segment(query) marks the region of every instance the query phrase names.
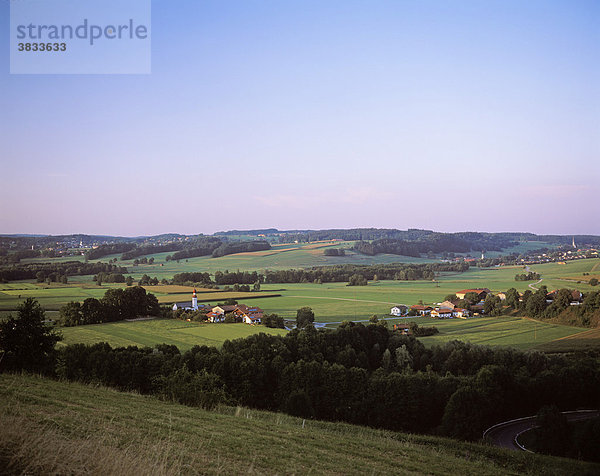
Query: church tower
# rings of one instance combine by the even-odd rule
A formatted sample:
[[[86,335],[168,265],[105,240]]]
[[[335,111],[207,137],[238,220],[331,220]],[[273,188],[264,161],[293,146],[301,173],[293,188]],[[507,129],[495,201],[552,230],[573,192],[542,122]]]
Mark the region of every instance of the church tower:
[[[577,249],[575,242],[574,235],[573,238],[572,245],[574,249]]]
[[[192,301],[192,306],[191,306],[193,310],[198,310],[197,297],[196,293],[196,289],[194,288],[193,292]]]

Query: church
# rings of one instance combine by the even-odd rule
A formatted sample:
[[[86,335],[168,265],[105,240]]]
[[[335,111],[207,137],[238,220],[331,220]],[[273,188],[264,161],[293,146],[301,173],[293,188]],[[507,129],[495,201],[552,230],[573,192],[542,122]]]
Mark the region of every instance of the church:
[[[211,308],[207,305],[198,306],[196,290],[195,287],[193,291],[191,303],[189,301],[176,303],[172,306],[173,311],[181,310],[192,311],[196,311],[202,308]]]

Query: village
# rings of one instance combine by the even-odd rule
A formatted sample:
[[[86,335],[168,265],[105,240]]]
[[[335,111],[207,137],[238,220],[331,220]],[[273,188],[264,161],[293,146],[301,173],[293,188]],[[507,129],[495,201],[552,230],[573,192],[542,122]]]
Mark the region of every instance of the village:
[[[212,323],[218,323],[225,322],[227,317],[231,318],[232,322],[241,322],[252,325],[261,324],[264,317],[264,311],[259,307],[252,307],[242,304],[223,304],[215,306],[198,304],[196,289],[194,288],[191,302],[175,303],[172,308],[173,312],[180,311],[198,311],[202,314],[206,314],[206,320]]]
[[[466,289],[456,292],[454,296],[448,296],[446,300],[433,306],[420,304],[410,306],[402,305],[397,305],[391,308],[390,315],[396,317],[408,318],[418,316],[427,316],[433,318],[444,319],[459,318],[464,319],[477,317],[486,314],[485,306],[485,302],[488,296],[496,296],[502,304],[507,298],[507,293],[501,292],[494,295],[488,288],[475,288],[473,289]],[[573,289],[567,298],[570,306],[576,306],[582,303],[583,297],[582,292]],[[558,294],[558,290],[554,290],[546,293],[546,304],[552,303]],[[518,300],[522,302],[523,293],[518,292]]]

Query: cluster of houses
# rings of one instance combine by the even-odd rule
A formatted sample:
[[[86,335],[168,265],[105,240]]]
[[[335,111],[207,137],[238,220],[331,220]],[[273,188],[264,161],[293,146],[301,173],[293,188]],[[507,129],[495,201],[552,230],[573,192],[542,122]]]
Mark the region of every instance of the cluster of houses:
[[[476,317],[484,313],[484,302],[487,296],[493,293],[487,288],[476,288],[474,289],[465,289],[455,293],[459,300],[464,299],[467,294],[472,293],[477,294],[478,300],[477,304],[472,304],[469,309],[460,308],[450,301],[445,301],[434,306],[422,305],[413,305],[409,307],[404,305],[398,305],[391,308],[390,315],[397,317],[410,317],[415,315],[428,316],[434,318],[465,318]],[[577,290],[573,290],[570,294],[570,305],[575,306],[581,304],[583,300],[583,296],[581,292]],[[546,298],[547,304],[552,303],[558,293],[558,290],[554,290],[547,293]],[[495,295],[503,302],[506,298],[506,293],[500,292]],[[521,297],[523,293],[519,293]]]
[[[580,291],[576,290],[571,290],[569,298],[569,305],[574,306],[580,305],[583,301],[583,295]],[[558,290],[554,290],[547,293],[546,298],[546,303],[552,303],[558,294]]]
[[[191,302],[174,303],[173,307],[173,311],[181,310],[205,312],[209,322],[216,323],[224,322],[227,316],[233,317],[236,321],[240,321],[249,324],[261,324],[264,316],[264,311],[259,307],[250,307],[243,304],[212,306],[202,304],[198,306],[196,291],[194,288]]]
[[[486,298],[492,292],[486,288],[476,288],[474,289],[465,289],[455,293],[458,299],[462,300],[469,293],[476,293],[479,299],[477,304],[471,306],[470,310],[458,307],[452,301],[445,301],[435,306],[421,305],[413,305],[409,307],[402,305],[391,307],[390,314],[397,317],[410,317],[414,315],[427,316],[435,318],[460,318],[464,319],[472,317],[476,317],[483,313],[483,304]],[[505,299],[504,293],[498,293],[499,299]]]

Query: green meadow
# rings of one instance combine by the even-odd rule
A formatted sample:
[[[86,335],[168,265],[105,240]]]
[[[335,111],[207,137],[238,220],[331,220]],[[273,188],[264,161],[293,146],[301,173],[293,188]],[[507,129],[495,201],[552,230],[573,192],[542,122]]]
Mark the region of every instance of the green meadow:
[[[439,334],[418,339],[427,346],[437,345],[454,340],[458,340],[480,345],[503,346],[513,347],[522,350],[536,349],[554,340],[576,335],[585,332],[586,329],[554,324],[550,324],[518,317],[503,317],[439,320],[426,317],[412,318],[419,326],[434,326],[439,329]]]
[[[230,270],[257,271],[263,271],[267,269],[280,269],[303,268],[315,266],[326,266],[338,264],[385,264],[402,262],[407,263],[421,263],[438,262],[439,260],[385,254],[374,256],[367,256],[348,250],[354,242],[316,242],[318,243],[284,244],[273,245],[271,250],[248,253],[243,253],[215,258],[207,256],[184,259],[178,261],[166,261],[166,257],[174,253],[168,252],[146,255],[146,257],[155,259],[154,264],[141,264],[134,267],[133,260],[120,261],[121,254],[110,255],[90,262],[105,262],[117,258],[116,264],[127,267],[130,275],[137,279],[144,274],[160,278],[171,278],[175,273],[190,272],[210,272]],[[45,262],[84,261],[81,255],[71,257],[23,259],[22,263]],[[346,256],[339,257],[325,256],[323,251],[329,247],[346,249]],[[75,276],[69,279],[74,282],[86,282],[89,278]]]
[[[108,342],[112,347],[131,346],[153,346],[164,343],[177,346],[182,352],[196,345],[203,345],[220,347],[225,340],[244,338],[260,332],[276,335],[284,335],[287,331],[280,329],[274,329],[244,324],[222,324],[200,323],[169,319],[144,320],[146,321],[119,322],[62,328],[63,340],[58,345],[65,345],[77,343],[92,344],[100,342]]]
[[[422,301],[427,305],[443,301],[445,296],[466,288],[486,287],[497,293],[513,287],[522,292],[536,284],[532,282],[518,282],[514,280],[515,274],[523,272],[523,266],[481,268],[473,268],[464,273],[443,273],[434,281],[389,281],[371,282],[366,286],[348,286],[344,283],[324,283],[264,284],[259,293],[227,293],[211,290],[199,292],[199,301],[214,305],[229,298],[259,306],[269,313],[276,313],[287,319],[295,319],[297,309],[306,305],[313,309],[317,322],[335,326],[345,320],[367,321],[374,313],[381,318],[389,315],[390,308],[396,304],[412,305]],[[455,339],[490,345],[508,345],[524,349],[533,348],[549,342],[579,333],[584,329],[530,321],[526,319],[505,317],[501,318],[480,318],[468,320],[430,320],[418,317],[418,323],[439,327],[440,335],[422,339],[428,345]],[[242,337],[230,329],[231,335],[194,334],[192,330],[169,331],[161,330],[158,321],[135,323],[135,331],[113,324],[107,324],[109,331],[88,330],[84,328],[65,329],[65,342],[96,342],[105,340],[116,345],[151,345],[162,342],[172,343],[184,349],[198,342],[218,344],[228,338]],[[68,285],[21,282],[0,285],[0,319],[4,317],[27,297],[34,297],[50,312],[48,317],[55,318],[59,308],[70,301],[82,301],[89,297],[101,298],[108,288],[118,286],[114,284],[95,285],[88,276],[70,278]],[[551,263],[529,266],[543,277],[541,283],[551,289],[563,287],[576,287],[585,293],[593,290],[583,273],[600,274],[600,258],[565,262],[567,264]],[[185,262],[158,263],[129,268],[140,272],[133,275],[157,275],[152,270],[160,270],[163,276],[170,278],[177,272],[235,268],[231,266],[212,265],[211,261],[239,260],[235,263],[239,265],[245,260],[260,260],[269,258],[264,252],[219,258],[195,258]],[[146,290],[155,294],[161,303],[167,304],[189,300],[191,288],[150,286]],[[273,255],[292,256],[294,252],[322,253],[323,244],[313,244],[313,248],[303,245],[286,245]],[[251,265],[239,269],[252,269]],[[255,263],[255,269],[262,269]],[[149,331],[142,331],[146,325]]]

